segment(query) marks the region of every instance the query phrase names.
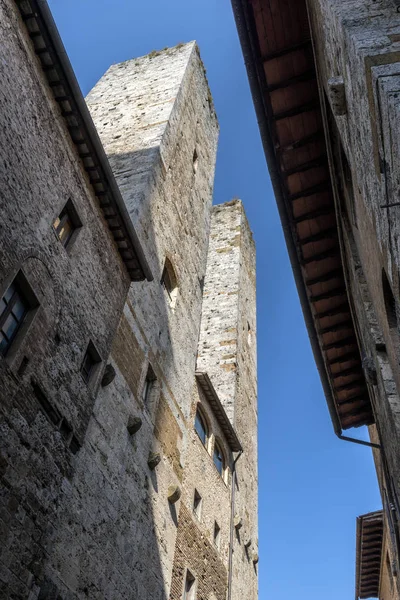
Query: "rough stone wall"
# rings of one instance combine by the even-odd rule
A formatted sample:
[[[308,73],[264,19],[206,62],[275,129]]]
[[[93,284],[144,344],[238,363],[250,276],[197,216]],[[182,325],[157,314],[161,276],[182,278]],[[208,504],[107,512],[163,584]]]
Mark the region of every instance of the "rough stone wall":
[[[225,439],[195,380],[196,363],[206,269],[218,127],[198,50],[194,43],[112,67],[87,98],[89,105],[155,279],[153,283],[130,284],[43,76],[11,0],[0,0],[0,31],[5,50],[0,70],[2,82],[0,101],[2,127],[1,203],[0,296],[21,263],[41,305],[13,361],[0,359],[1,431],[0,452],[1,502],[0,596],[5,599],[110,600],[167,600],[182,592],[184,562],[189,558],[199,578],[198,598],[224,600],[227,586],[230,519],[231,475],[224,484],[213,463],[212,452],[216,437],[222,444],[231,470],[233,462]],[[231,392],[236,395],[235,422],[245,450],[239,477],[238,507],[244,518],[246,537],[256,541],[256,457],[254,249],[240,202],[213,211],[237,222],[236,238],[241,248],[235,270],[235,349],[237,360]],[[253,600],[258,596],[252,560],[239,537],[235,541],[234,599]],[[101,370],[88,390],[78,371],[90,337],[103,359],[114,366],[116,377],[107,387],[100,387]],[[68,198],[73,200],[84,224],[70,252],[65,252],[51,226]],[[65,427],[55,427],[46,417],[32,393],[31,376],[35,376],[49,400],[72,429],[80,448],[74,455],[68,446],[71,435]],[[208,454],[192,429],[197,402],[205,406],[211,434]],[[179,288],[173,306],[160,282],[166,258],[172,262]],[[202,522],[195,522],[191,511],[195,484],[204,497]],[[179,485],[183,495],[176,505],[168,503],[168,489]],[[221,526],[220,549],[213,547],[213,521]],[[150,364],[153,380],[148,398],[142,396]],[[220,270],[231,270],[231,255],[220,255]],[[22,376],[17,372],[24,355],[30,360]],[[152,469],[148,459],[158,452],[161,462]],[[223,397],[224,381],[213,381]],[[134,434],[128,430],[134,419],[139,428]]]
[[[394,498],[399,497],[400,487],[400,466],[398,458],[400,439],[400,411],[399,328],[388,317],[388,298],[384,291],[382,273],[385,272],[392,288],[395,304],[399,305],[399,274],[400,260],[398,207],[384,208],[398,202],[399,106],[398,98],[400,65],[400,16],[392,0],[372,1],[308,0],[315,44],[320,82],[323,91],[327,91],[327,80],[332,77],[344,77],[347,110],[344,115],[335,117],[340,139],[352,173],[353,205],[350,209],[355,217],[350,225],[342,214],[341,225],[343,230],[350,294],[355,313],[363,355],[372,359],[377,371],[377,385],[371,385],[370,389],[383,456],[387,463],[390,481],[380,482],[381,492],[386,485],[393,488]],[[395,314],[399,307],[393,307]]]
[[[0,456],[1,499],[0,598],[37,598],[39,591],[37,583],[44,578],[44,558],[51,552],[53,528],[59,521],[79,456],[74,454],[82,443],[91,415],[96,395],[129,287],[129,280],[69,136],[13,2],[9,0],[0,0],[0,31],[2,51],[0,70],[0,150],[2,158],[0,166],[0,298],[18,271],[22,269],[39,302],[36,312],[14,343],[5,359],[0,358]],[[55,234],[53,223],[70,197],[73,201],[83,225],[70,251],[66,251]],[[90,386],[84,384],[79,370],[90,338],[102,357],[102,364]],[[32,379],[39,386],[52,407],[54,423],[50,420],[33,392]],[[19,369],[24,360],[25,370]]]
[[[170,600],[181,600],[187,568],[196,580],[197,598],[207,600],[213,592],[216,599],[226,600],[231,517],[231,482],[232,456],[228,445],[216,418],[199,385],[195,383],[191,414],[188,423],[188,442],[185,462],[186,466],[182,483],[182,494],[180,502],[178,528],[172,579]],[[198,406],[200,406],[207,425],[207,441],[205,447],[194,429],[195,414]],[[217,439],[223,450],[227,468],[224,478],[218,472],[213,461],[214,444]],[[202,498],[199,518],[194,514],[193,507],[195,489]],[[220,540],[218,548],[214,543],[214,531],[215,521],[220,528]]]
[[[238,199],[222,205],[213,207],[209,254],[207,264],[197,369],[208,373],[237,432],[244,450],[243,456],[237,461],[237,473],[238,483],[235,496],[236,512],[243,522],[243,528],[234,536],[233,570],[233,598],[243,600],[257,598],[257,567],[254,561],[258,553],[257,486],[257,399],[255,265],[255,250],[253,238],[246,219],[242,204]]]
[[[132,288],[130,298],[142,329],[163,371],[168,377],[168,383],[186,419],[189,415],[192,379],[195,365],[209,229],[218,128],[203,68],[197,47],[193,42],[111,67],[88,96],[88,104],[109,158],[126,204],[136,226],[154,277],[154,282]],[[178,293],[175,306],[172,310],[159,284],[166,257],[172,262],[178,282]]]
[[[392,536],[387,511],[385,508],[383,512],[384,528],[383,535],[381,565],[379,598],[382,600],[394,600],[398,598],[397,589],[398,570],[397,561],[397,548]],[[385,491],[387,488],[387,483],[382,460],[382,451],[374,449],[373,454],[379,485],[382,496],[382,503],[385,507]],[[372,442],[379,444],[380,440],[376,426],[373,425],[369,427],[370,438]]]
[[[205,271],[218,126],[207,100],[208,89],[196,46],[191,45],[139,60],[148,66],[140,76],[153,78],[152,85],[143,101],[147,107],[157,103],[164,88],[168,90],[172,76],[178,75],[166,119],[155,148],[155,160],[148,170],[146,141],[139,137],[133,149],[129,118],[138,126],[135,116],[143,112],[134,90],[142,92],[146,88],[130,69],[136,61],[125,63],[126,69],[124,81],[119,76],[124,67],[115,67],[113,77],[108,77],[104,90],[102,80],[88,98],[97,97],[95,108],[90,105],[131,215],[142,229],[145,249],[155,277],[155,282],[132,287],[112,349],[112,362],[117,374],[113,383],[98,394],[93,415],[74,479],[65,501],[64,514],[53,534],[53,553],[47,567],[48,578],[65,594],[72,589],[76,597],[111,598],[163,599],[169,596],[179,513],[167,500],[170,485],[182,485],[187,439],[187,419],[190,413],[202,298],[202,281]],[[117,119],[109,133],[99,126],[109,110],[107,95],[112,94],[116,114],[126,106],[118,91],[126,85],[130,90],[127,120],[121,125]],[[169,302],[160,280],[166,256],[171,260],[176,271],[179,291],[174,308]],[[145,404],[142,394],[149,363],[156,378],[150,395]],[[123,146],[118,157],[124,163],[123,174],[113,154],[112,140],[115,136]],[[141,418],[142,426],[136,434],[129,435],[127,427],[131,417]],[[145,183],[139,194],[134,178],[136,170],[146,172]],[[161,461],[153,471],[147,461],[151,453],[160,453]],[[160,159],[162,146],[171,152],[167,171]],[[66,554],[70,530],[74,531],[74,541]],[[130,202],[133,196],[140,201],[132,213]],[[102,105],[97,96],[97,89],[102,89]],[[197,153],[197,163],[193,163],[194,149]]]

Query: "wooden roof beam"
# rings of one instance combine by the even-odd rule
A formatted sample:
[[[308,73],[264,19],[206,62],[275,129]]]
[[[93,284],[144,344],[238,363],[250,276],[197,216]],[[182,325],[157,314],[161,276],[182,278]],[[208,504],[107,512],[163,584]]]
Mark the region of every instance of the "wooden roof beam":
[[[327,157],[325,153],[320,156],[304,163],[298,165],[289,169],[284,170],[281,174],[285,177],[288,177],[294,174],[303,172],[326,165]]]
[[[312,101],[286,110],[278,113],[273,114],[272,119],[276,121],[294,117],[304,113],[319,110],[319,101]]]
[[[288,87],[295,85],[298,83],[304,82],[317,79],[314,67],[302,73],[267,86],[268,91],[271,92]]]
[[[308,47],[311,48],[311,40],[312,39],[308,38],[298,43],[270,53],[262,57],[262,62],[267,62],[286,55]]]
[[[315,234],[310,235],[304,238],[298,238],[299,243],[303,246],[312,243],[326,240],[327,239],[335,239],[338,237],[337,228],[335,227],[331,227],[326,229]]]
[[[353,335],[342,339],[328,344],[323,346],[323,350],[326,351],[333,349],[341,348],[346,346],[349,345],[356,345],[357,341],[355,336]]]
[[[309,196],[323,192],[330,189],[330,180],[326,180],[321,182],[303,190],[289,195],[288,198],[290,201],[294,201],[298,199],[309,197]]]
[[[304,221],[312,220],[322,216],[326,216],[332,214],[334,214],[334,210],[335,209],[330,206],[328,207],[321,208],[304,213],[298,216],[293,219],[296,224],[300,223]]]
[[[336,288],[335,288],[326,292],[316,295],[310,296],[310,300],[313,304],[314,303],[324,300],[328,300],[332,298],[346,294],[346,288],[345,286],[341,286]]]
[[[351,361],[356,361],[361,362],[360,354],[359,353],[358,348],[357,350],[350,352],[347,353],[338,357],[333,358],[329,360],[328,358],[328,362],[330,366]]]
[[[329,271],[326,273],[311,279],[307,279],[306,281],[306,285],[308,286],[312,286],[317,284],[326,282],[331,281],[338,278],[342,278],[343,280],[343,270],[340,268],[336,268]]]

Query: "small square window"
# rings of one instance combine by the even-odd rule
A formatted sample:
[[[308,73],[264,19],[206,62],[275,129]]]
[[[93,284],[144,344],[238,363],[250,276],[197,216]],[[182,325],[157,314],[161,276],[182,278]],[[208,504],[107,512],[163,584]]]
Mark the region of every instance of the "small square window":
[[[197,490],[198,489],[195,489],[194,494],[193,508],[193,512],[197,518],[199,521],[201,517],[202,499],[202,498]]]
[[[0,354],[5,356],[17,335],[29,312],[34,308],[38,306],[38,302],[26,279],[21,271],[20,271],[8,288],[0,300]]]
[[[68,201],[59,215],[54,222],[53,226],[58,237],[65,248],[69,247],[73,239],[76,232],[82,225],[75,208],[71,200]]]
[[[196,581],[194,577],[190,572],[189,569],[186,574],[185,583],[184,589],[183,600],[195,600],[195,593]]]
[[[219,550],[220,546],[220,528],[217,522],[215,522],[214,525],[214,534],[213,538],[214,540],[214,544]]]
[[[85,382],[88,384],[93,375],[96,370],[97,366],[101,362],[101,358],[95,347],[90,341],[82,363],[81,368],[81,374]]]

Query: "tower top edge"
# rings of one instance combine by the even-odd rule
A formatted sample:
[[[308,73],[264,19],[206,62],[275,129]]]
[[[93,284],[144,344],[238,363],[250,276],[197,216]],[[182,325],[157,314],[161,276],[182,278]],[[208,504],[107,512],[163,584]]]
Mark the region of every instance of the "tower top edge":
[[[124,61],[118,63],[114,63],[110,68],[116,68],[121,67],[125,65],[137,63],[142,62],[151,61],[155,59],[174,56],[184,53],[190,54],[193,49],[198,47],[197,42],[195,40],[188,42],[181,42],[171,47],[165,47],[159,50],[153,50],[146,54],[138,57],[133,57]]]

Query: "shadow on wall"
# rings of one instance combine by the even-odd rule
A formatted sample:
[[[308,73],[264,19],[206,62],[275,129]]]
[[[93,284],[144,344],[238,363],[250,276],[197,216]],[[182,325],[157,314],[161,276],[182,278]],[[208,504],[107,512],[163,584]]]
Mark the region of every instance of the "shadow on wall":
[[[209,206],[192,194],[193,184],[189,186],[188,199],[175,205],[174,195],[167,190],[175,185],[173,174],[163,187],[156,184],[165,176],[158,166],[142,185],[149,191],[139,196],[141,205],[133,208],[127,203],[154,276],[154,281],[132,284],[111,353],[111,360],[117,375],[108,386],[99,389],[82,448],[73,459],[73,474],[62,478],[52,494],[56,512],[42,541],[47,555],[44,572],[45,584],[53,595],[42,591],[38,598],[56,598],[62,600],[81,598],[141,600],[167,600],[166,588],[171,575],[178,521],[177,510],[168,503],[168,487],[182,483],[181,453],[185,434],[182,416],[189,417],[201,312],[201,281],[204,276],[207,244],[205,221]],[[174,262],[179,292],[174,288],[171,293],[164,269],[167,254]],[[146,164],[146,152],[142,151],[139,162]],[[199,238],[203,244],[203,251],[198,248]],[[154,158],[154,149],[149,149],[149,156]]]

